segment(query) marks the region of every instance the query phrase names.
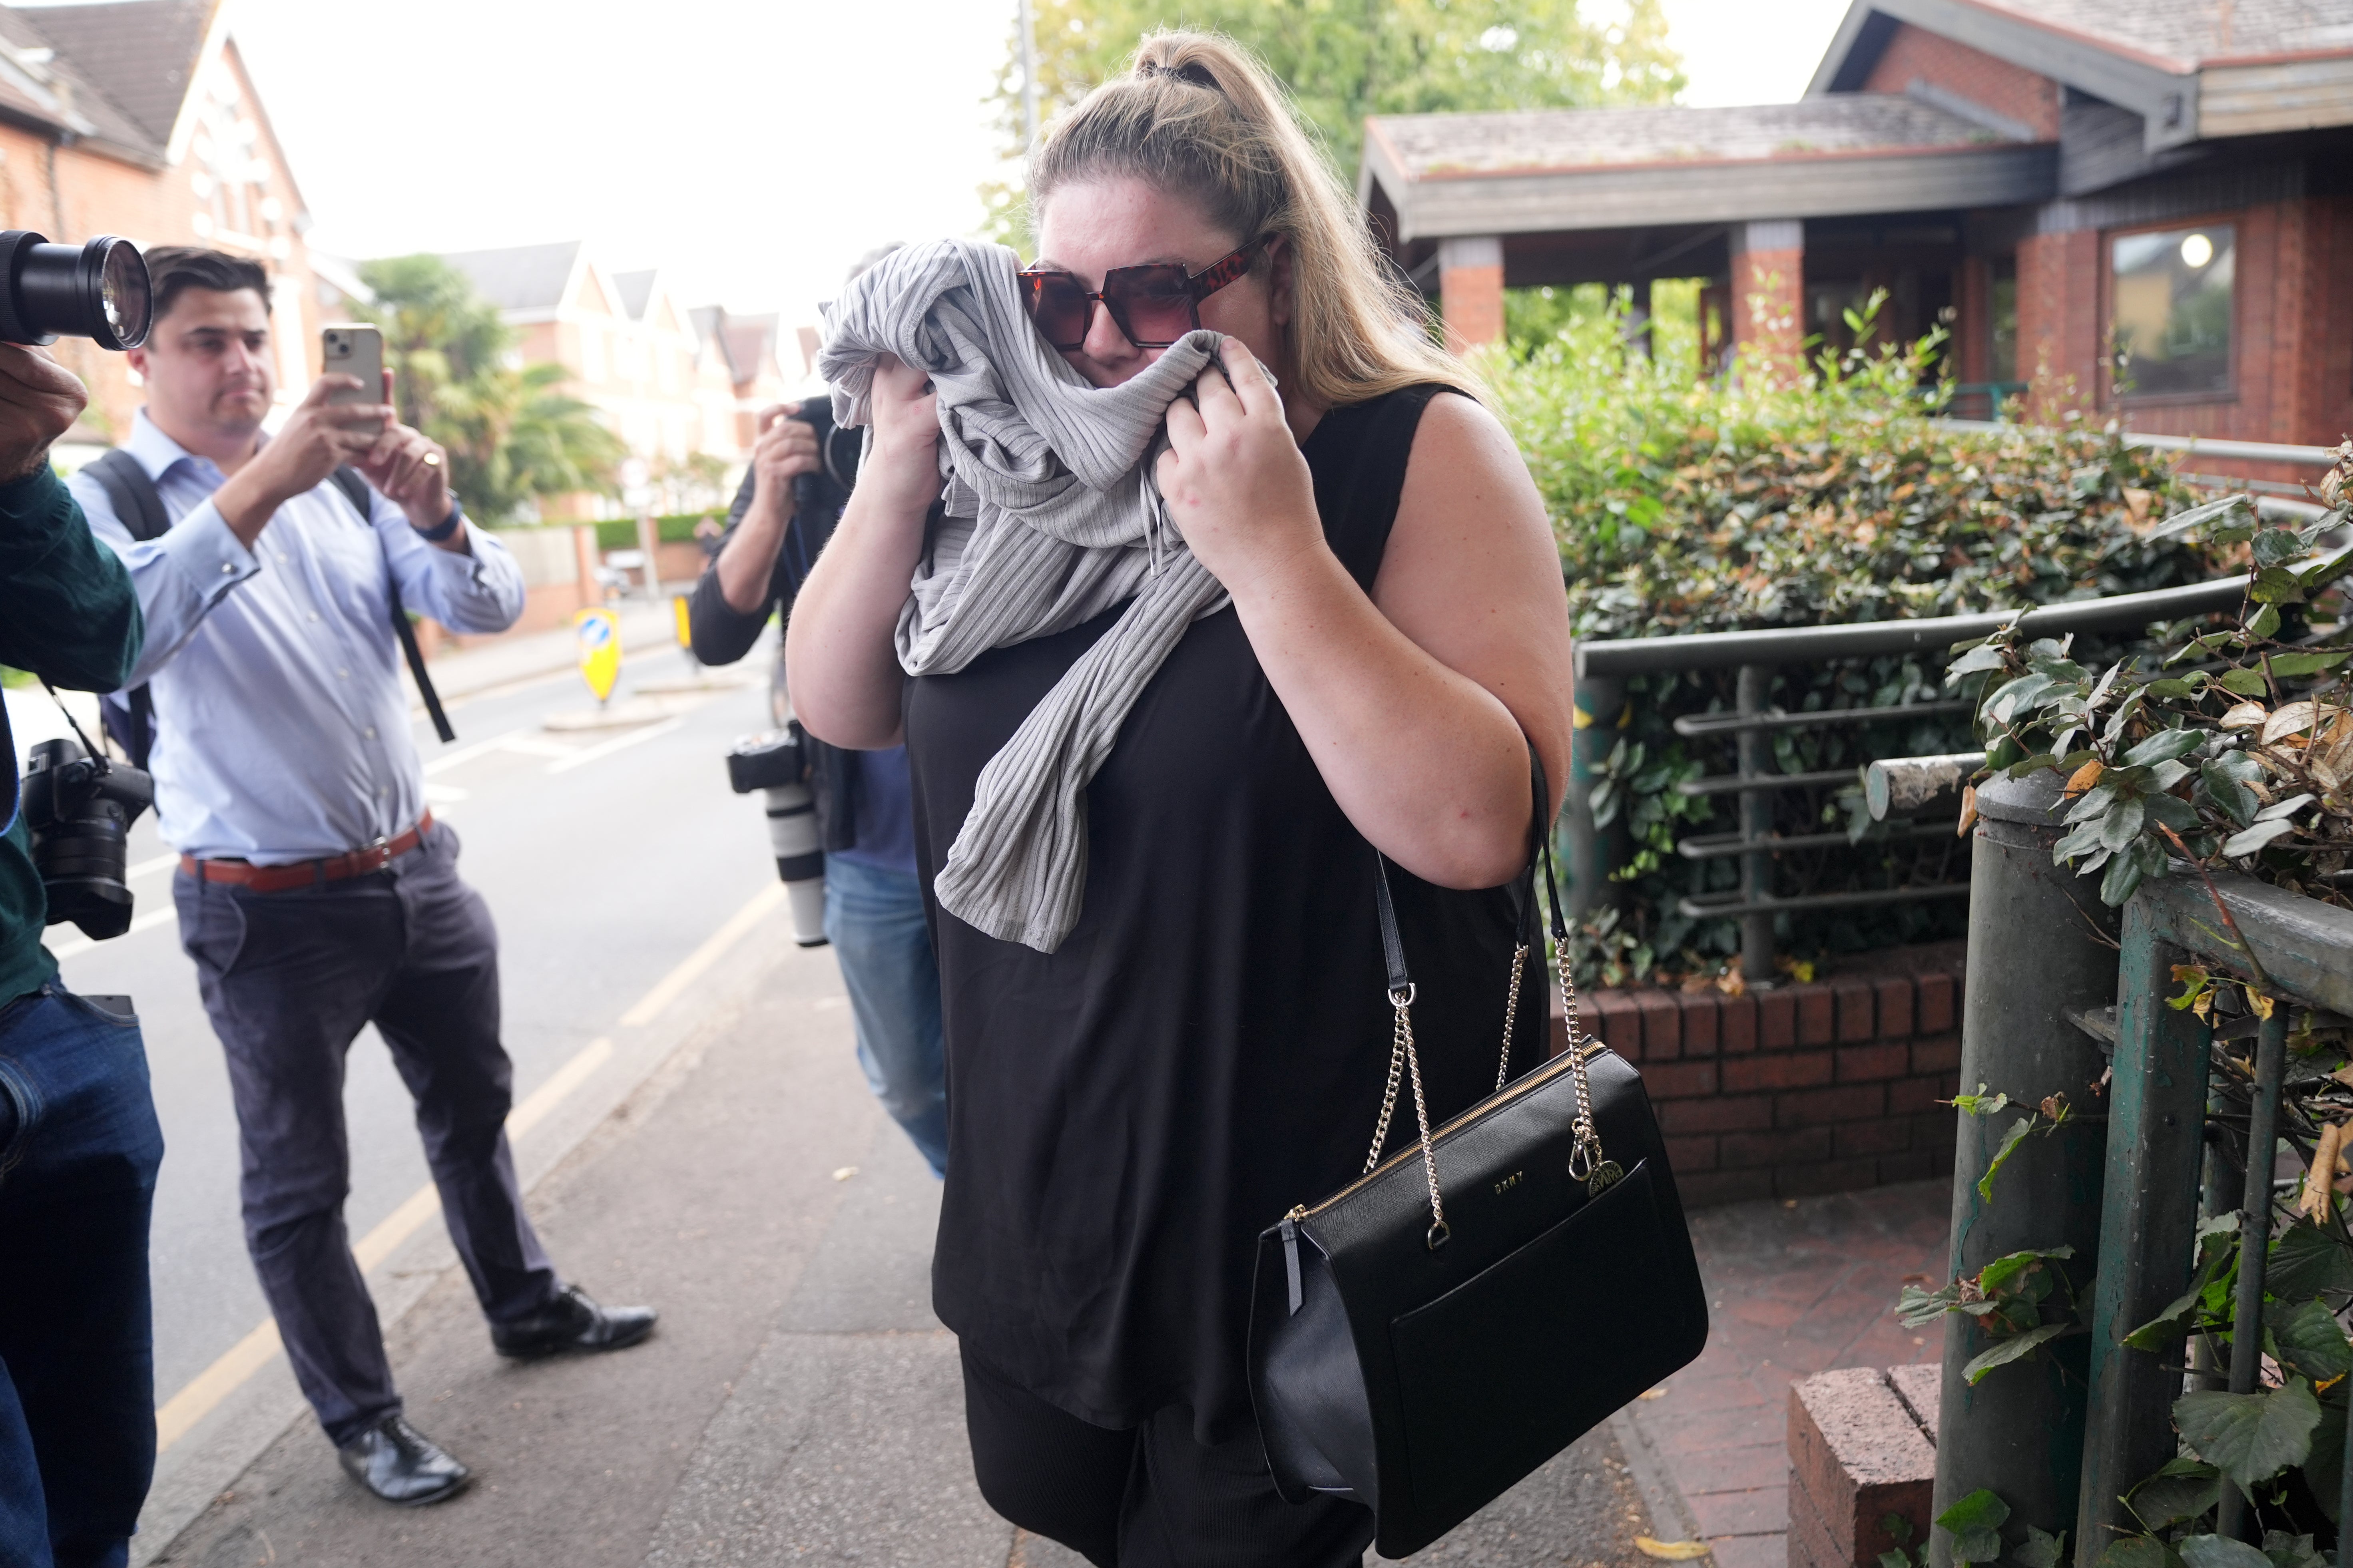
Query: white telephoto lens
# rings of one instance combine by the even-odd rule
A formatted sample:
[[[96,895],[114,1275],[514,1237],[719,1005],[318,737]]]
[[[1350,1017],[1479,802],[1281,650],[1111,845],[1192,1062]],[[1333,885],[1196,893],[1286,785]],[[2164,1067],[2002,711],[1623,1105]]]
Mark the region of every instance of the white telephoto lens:
[[[770,787],[764,791],[772,847],[780,878],[786,885],[797,943],[806,948],[824,944],[824,860],[812,794],[805,784]]]

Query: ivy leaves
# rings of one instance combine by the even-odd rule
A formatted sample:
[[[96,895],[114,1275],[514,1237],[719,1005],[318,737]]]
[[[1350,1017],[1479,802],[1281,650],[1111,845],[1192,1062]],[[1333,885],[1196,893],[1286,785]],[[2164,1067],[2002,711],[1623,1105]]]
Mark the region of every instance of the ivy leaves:
[[[2320,536],[2353,515],[2346,507],[2301,530],[2260,523],[2243,495],[2189,509],[2158,531],[2161,535],[2201,527],[2214,545],[2245,545],[2253,570],[2239,625],[2181,638],[2170,657],[2120,659],[2097,675],[2070,657],[2071,640],[2019,641],[2006,632],[1966,650],[1947,668],[1947,686],[1978,682],[1978,724],[1988,743],[1987,768],[2016,777],[2054,768],[2067,774],[2065,832],[2053,849],[2054,861],[2099,877],[2102,901],[2119,907],[2176,857],[2239,866],[2266,879],[2328,898],[2334,875],[2353,859],[2353,684],[2345,675],[2353,647],[2281,638],[2292,630],[2281,606],[2306,606],[2353,565],[2353,549],[2316,554]],[[2314,682],[2307,696],[2291,694],[2295,682]]]
[[[2304,1377],[2290,1377],[2281,1388],[2242,1394],[2211,1391],[2185,1394],[2174,1406],[2175,1423],[2188,1447],[2243,1489],[2249,1489],[2308,1457],[2313,1431],[2320,1422],[2320,1407],[2310,1384]]]
[[[2005,1562],[2021,1568],[2058,1568],[2064,1555],[2065,1531],[2052,1534],[2028,1523],[2016,1542],[2006,1541],[2002,1529],[2012,1514],[2008,1505],[1990,1489],[1981,1489],[1958,1500],[1935,1521],[1936,1527],[1951,1536],[1951,1559],[1957,1568]]]
[[[1909,1328],[1922,1328],[1954,1311],[1973,1318],[1991,1344],[1964,1365],[1964,1377],[1972,1386],[1997,1367],[2031,1357],[2051,1341],[2084,1332],[2072,1282],[2054,1264],[2073,1258],[2073,1247],[2017,1251],[1991,1261],[1975,1276],[1958,1278],[1933,1293],[1914,1285],[1905,1286],[1896,1307],[1900,1320]],[[2044,1307],[2056,1294],[2059,1318],[2044,1322]]]

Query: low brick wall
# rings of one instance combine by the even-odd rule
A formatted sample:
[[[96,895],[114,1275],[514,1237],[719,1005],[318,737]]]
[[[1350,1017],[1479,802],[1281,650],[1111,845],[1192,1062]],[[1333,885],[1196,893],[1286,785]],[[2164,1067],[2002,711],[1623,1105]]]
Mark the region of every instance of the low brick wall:
[[[1947,942],[1876,953],[1822,981],[1781,985],[1736,997],[1653,990],[1598,992],[1581,997],[1583,1027],[1641,1068],[1660,1121],[1679,1191],[1687,1205],[1825,1194],[1949,1174],[1954,1156],[1957,1114],[1944,1104],[1957,1089],[1962,943]]]
[[[1820,1373],[1791,1386],[1788,1427],[1788,1568],[1875,1568],[1881,1554],[1906,1543],[1924,1559],[1932,1514],[1941,1368],[1932,1363],[1887,1369],[1848,1369]],[[1910,1533],[1902,1543],[1885,1527],[1890,1515],[1903,1519]]]

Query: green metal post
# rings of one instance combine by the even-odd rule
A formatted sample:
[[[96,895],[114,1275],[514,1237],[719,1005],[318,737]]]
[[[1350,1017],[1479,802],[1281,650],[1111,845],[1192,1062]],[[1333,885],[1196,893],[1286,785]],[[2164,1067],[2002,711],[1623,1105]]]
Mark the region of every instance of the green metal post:
[[[2067,1274],[2079,1289],[2088,1283],[2100,1229],[2102,1139],[2094,1087],[2105,1066],[2097,1042],[2069,1020],[2067,1012],[2105,1006],[2116,994],[2116,955],[2102,940],[2116,920],[2099,902],[2094,883],[2051,862],[2063,802],[2055,775],[2035,780],[1990,780],[1977,791],[1979,823],[1973,844],[1960,1079],[1965,1092],[1983,1085],[2010,1096],[2016,1107],[1989,1119],[1959,1115],[1951,1223],[1953,1274],[1969,1277],[2008,1252],[2070,1244],[2077,1255]],[[2076,1509],[2084,1419],[2085,1348],[2082,1338],[2061,1340],[2037,1360],[1999,1368],[1972,1387],[1961,1369],[1991,1343],[1968,1315],[1953,1314],[1946,1329],[1934,1512],[1980,1489],[1990,1489],[2011,1507],[2011,1521],[2056,1533],[2073,1527]],[[2082,1118],[2020,1144],[1995,1177],[1990,1202],[1976,1190],[2005,1133],[2047,1097],[2061,1093]],[[1933,1568],[1950,1568],[1952,1540],[1937,1530],[1928,1543]]]
[[[2254,1392],[2262,1358],[2262,1312],[2273,1207],[2273,1183],[2287,1029],[2287,1004],[2275,1000],[2274,1015],[2261,1022],[2250,1110],[2249,1137],[2241,1216],[2241,1247],[2234,1310],[2229,1386],[2232,1393],[2243,1394]],[[2238,1487],[2224,1479],[2218,1513],[2217,1534],[2230,1540],[2242,1536],[2246,1499]]]
[[[2183,961],[2181,950],[2162,939],[2147,889],[2126,908],[2118,991],[2118,1040],[2110,1094],[2103,1209],[2089,1337],[2090,1396],[2075,1541],[2078,1568],[2092,1568],[2119,1533],[2136,1530],[2119,1500],[2126,1490],[2157,1470],[2177,1449],[2169,1408],[2180,1387],[2180,1374],[2163,1371],[2157,1354],[2123,1346],[2122,1337],[2151,1319],[2187,1288],[2190,1273],[2209,1073],[2207,1029],[2192,1014],[2168,1008],[2164,996],[2172,964]]]
[[[1610,901],[1609,874],[1626,860],[1626,817],[1622,807],[1616,820],[1606,828],[1596,827],[1588,797],[1600,768],[1620,739],[1626,714],[1626,689],[1623,678],[1582,678],[1575,682],[1570,778],[1558,826],[1568,875],[1567,900],[1571,914],[1582,914]]]

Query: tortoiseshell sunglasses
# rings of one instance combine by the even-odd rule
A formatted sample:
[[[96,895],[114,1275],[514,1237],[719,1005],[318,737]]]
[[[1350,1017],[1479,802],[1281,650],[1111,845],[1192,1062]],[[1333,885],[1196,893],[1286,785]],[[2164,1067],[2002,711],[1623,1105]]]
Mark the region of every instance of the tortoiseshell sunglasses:
[[[1273,237],[1261,236],[1197,273],[1188,274],[1181,265],[1163,264],[1118,268],[1106,272],[1101,292],[1086,291],[1073,273],[1034,268],[1019,272],[1025,307],[1043,337],[1058,351],[1081,349],[1092,320],[1094,302],[1100,300],[1124,335],[1136,348],[1165,348],[1200,326],[1198,302],[1246,274],[1256,255]]]

